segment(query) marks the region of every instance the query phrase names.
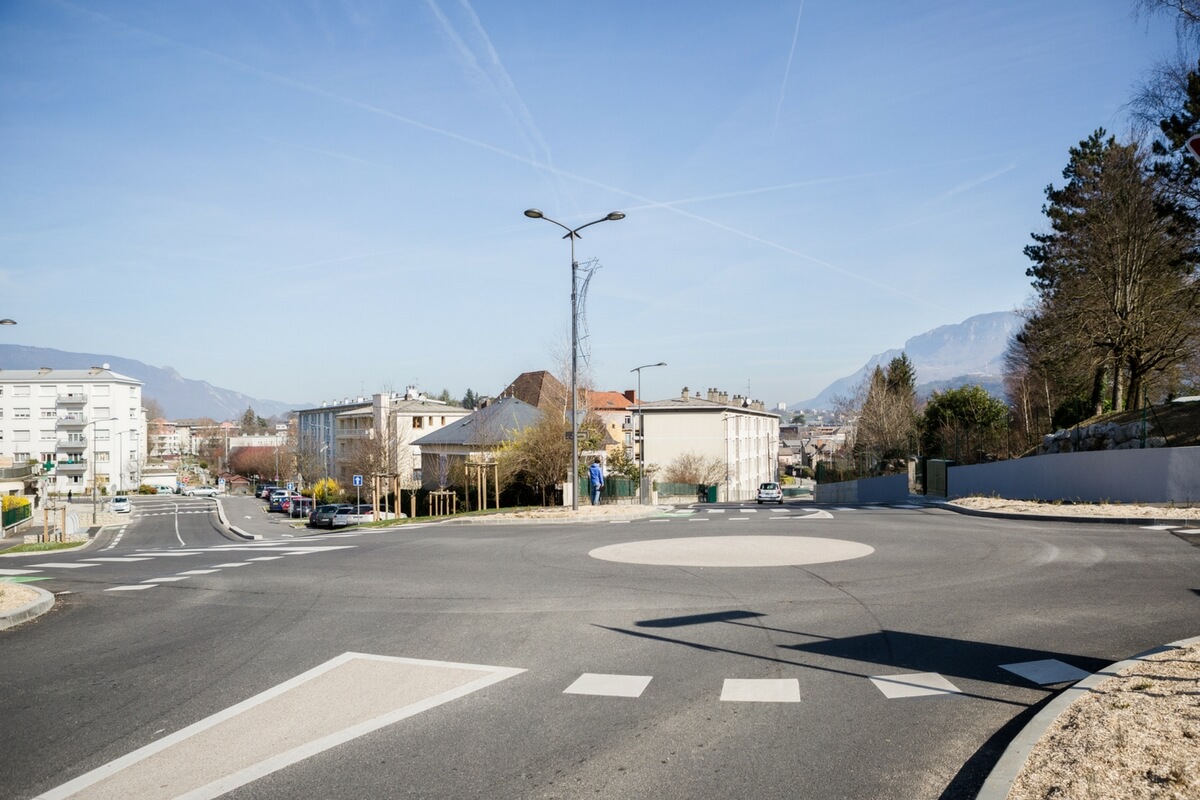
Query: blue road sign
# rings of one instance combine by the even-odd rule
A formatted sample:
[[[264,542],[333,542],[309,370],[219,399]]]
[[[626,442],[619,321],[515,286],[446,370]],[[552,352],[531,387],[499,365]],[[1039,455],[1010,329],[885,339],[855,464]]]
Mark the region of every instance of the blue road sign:
[[[353,474],[352,483],[354,486],[359,487],[363,485],[363,476],[358,474],[354,475]]]

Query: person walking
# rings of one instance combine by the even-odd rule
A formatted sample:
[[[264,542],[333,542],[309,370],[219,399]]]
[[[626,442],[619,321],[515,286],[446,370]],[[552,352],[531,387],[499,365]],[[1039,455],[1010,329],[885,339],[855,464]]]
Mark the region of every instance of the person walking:
[[[600,501],[600,493],[604,483],[604,479],[602,471],[600,459],[596,457],[589,469],[590,496],[592,505],[598,505]]]
[[[68,490],[68,503],[72,503],[72,490]]]

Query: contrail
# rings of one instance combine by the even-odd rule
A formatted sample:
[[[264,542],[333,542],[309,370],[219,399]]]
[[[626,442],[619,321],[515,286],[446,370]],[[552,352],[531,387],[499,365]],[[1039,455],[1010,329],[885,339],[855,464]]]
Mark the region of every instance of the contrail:
[[[104,14],[60,0],[61,4],[83,14],[121,28],[135,35],[197,54],[233,69],[291,88],[450,139],[553,175],[620,195],[651,206],[657,206],[684,217],[796,257],[889,293],[928,307],[938,308],[926,300],[823,260],[716,221],[623,189],[555,167],[478,140],[413,119],[378,106],[351,98],[274,73],[251,66],[205,48],[183,43],[112,18]]]
[[[796,20],[793,37],[780,90],[774,122],[771,133],[770,142],[774,144],[780,118],[786,90],[798,38],[799,29],[804,7],[804,0],[801,0]]]

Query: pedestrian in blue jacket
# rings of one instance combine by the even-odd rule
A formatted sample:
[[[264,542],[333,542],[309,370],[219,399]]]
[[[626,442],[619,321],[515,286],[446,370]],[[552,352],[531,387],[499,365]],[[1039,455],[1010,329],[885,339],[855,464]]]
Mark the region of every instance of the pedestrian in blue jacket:
[[[592,505],[597,505],[600,501],[600,493],[604,483],[604,479],[602,471],[600,459],[596,457],[589,469],[590,496]]]

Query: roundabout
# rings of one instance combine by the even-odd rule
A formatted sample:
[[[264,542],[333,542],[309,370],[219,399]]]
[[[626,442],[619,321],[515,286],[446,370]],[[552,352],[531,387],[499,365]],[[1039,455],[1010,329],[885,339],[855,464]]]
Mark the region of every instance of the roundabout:
[[[873,547],[856,542],[835,539],[808,537],[755,535],[751,536],[723,536],[652,540],[624,543],[597,548],[588,553],[592,558],[614,562],[647,565],[701,567],[730,567],[734,568],[796,566],[829,563],[860,558],[875,552]]]

